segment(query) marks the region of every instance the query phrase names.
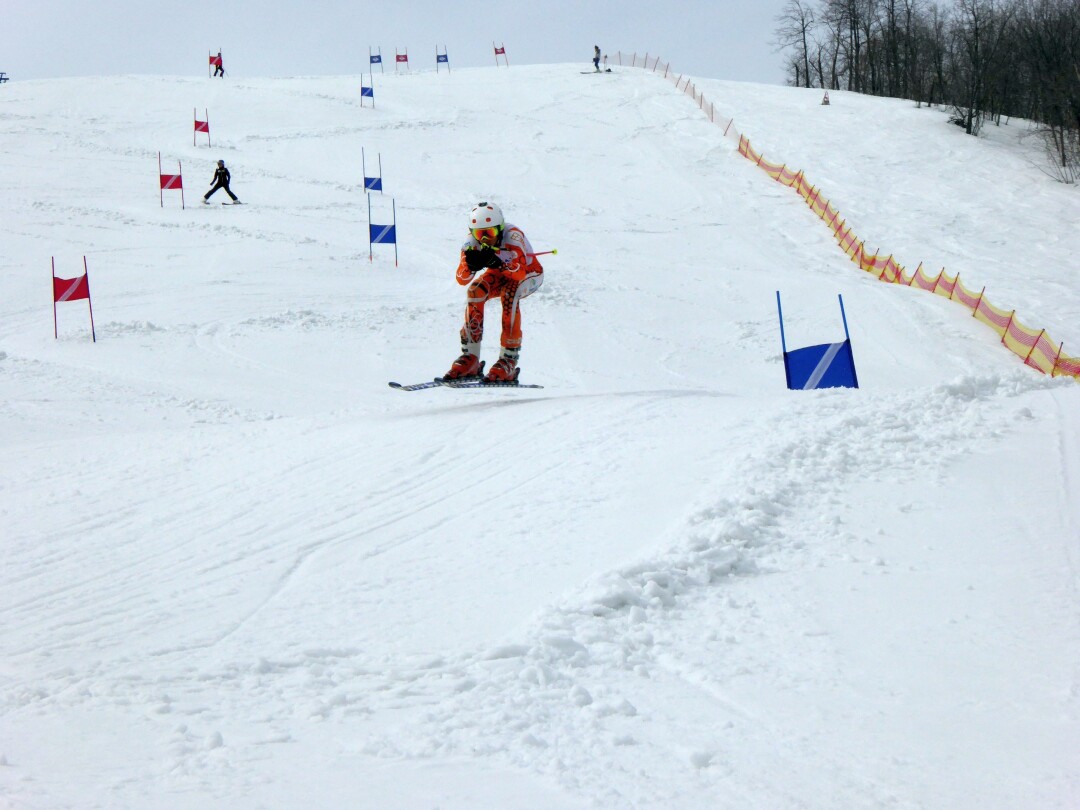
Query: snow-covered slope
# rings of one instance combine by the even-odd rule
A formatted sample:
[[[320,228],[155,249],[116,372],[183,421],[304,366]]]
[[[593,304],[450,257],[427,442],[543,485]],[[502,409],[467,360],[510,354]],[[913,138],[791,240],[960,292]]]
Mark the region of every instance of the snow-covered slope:
[[[1027,369],[960,306],[859,273],[794,193],[770,181],[666,82],[632,69],[598,76],[563,65],[377,78],[375,109],[360,107],[358,78],[235,80],[127,77],[11,83],[0,94],[0,528],[0,807],[131,807],[1070,807],[1080,801],[1080,617],[1077,606],[1080,524],[1080,387]],[[709,95],[768,156],[803,168],[866,237],[911,263],[939,261],[1066,344],[1076,340],[1080,295],[1048,243],[1076,254],[1076,197],[1023,160],[1026,144],[959,137],[938,112],[837,93],[828,109],[788,88],[703,81]],[[543,390],[393,392],[386,381],[414,382],[443,372],[455,355],[465,295],[452,279],[469,207],[493,198],[547,256],[544,288],[524,303],[523,377]],[[774,295],[783,293],[789,348],[840,339],[838,294],[844,295],[861,390],[786,392]],[[370,200],[378,223],[396,206],[401,266],[383,245],[369,262],[360,148],[370,171],[381,156],[386,194]],[[62,277],[78,274],[87,255],[98,340],[91,344],[84,301],[59,305],[59,340],[50,331],[49,257]],[[198,206],[218,157],[226,160],[244,207]],[[168,172],[182,160],[187,210],[173,191],[155,208],[158,151]],[[209,109],[214,148],[191,146],[191,108]],[[497,353],[498,307],[490,304],[485,360]],[[985,202],[991,186],[1013,206]]]

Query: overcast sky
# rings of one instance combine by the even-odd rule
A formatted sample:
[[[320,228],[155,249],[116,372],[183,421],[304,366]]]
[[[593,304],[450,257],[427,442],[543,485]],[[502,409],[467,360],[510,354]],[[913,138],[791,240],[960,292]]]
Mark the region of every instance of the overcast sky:
[[[262,2],[189,0],[167,3],[149,0],[0,0],[0,68],[15,80],[85,75],[136,74],[199,74],[206,71],[207,51],[222,49],[226,71],[233,77],[354,74],[368,70],[368,48],[381,48],[389,69],[393,70],[395,49],[407,50],[413,69],[433,68],[436,45],[446,47],[452,68],[494,64],[492,41],[505,46],[510,65],[579,61],[588,66],[594,43],[612,55],[618,50],[659,55],[679,72],[703,77],[783,84],[782,59],[772,44],[776,15],[786,0],[674,0],[667,2],[595,0],[378,0],[266,0]]]

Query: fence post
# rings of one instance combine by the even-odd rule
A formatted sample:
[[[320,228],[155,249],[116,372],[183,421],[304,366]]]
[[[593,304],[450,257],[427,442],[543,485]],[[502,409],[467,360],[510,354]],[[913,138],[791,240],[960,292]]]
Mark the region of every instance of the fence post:
[[[878,280],[881,280],[885,273],[888,268],[889,262],[892,258],[891,255],[888,260],[887,260],[878,277]],[[895,279],[890,282],[895,284]],[[875,256],[876,259],[876,253]]]
[[[932,293],[935,293],[941,278],[944,273],[944,269],[943,267],[938,276],[935,280],[933,288],[931,290]]]
[[[1025,358],[1025,364],[1030,365],[1029,360],[1039,342],[1042,338],[1045,333],[1045,328],[1040,331],[1040,332],[1028,353],[1028,354]]]
[[[979,308],[983,297],[985,292],[985,284],[976,300],[976,303],[973,309],[973,317],[976,317]]]
[[[1002,334],[1001,343],[1007,346],[1005,339],[1009,332],[1013,320],[1015,315],[1015,308],[1010,314],[1009,319]]]

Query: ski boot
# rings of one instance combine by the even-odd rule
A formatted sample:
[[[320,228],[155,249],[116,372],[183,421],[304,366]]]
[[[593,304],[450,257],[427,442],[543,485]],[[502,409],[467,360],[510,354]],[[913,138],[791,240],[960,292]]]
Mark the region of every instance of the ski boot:
[[[440,379],[447,380],[459,380],[473,378],[478,378],[482,375],[483,365],[479,358],[480,344],[462,343],[462,354],[455,360],[447,373]]]
[[[486,382],[508,383],[516,381],[520,370],[516,367],[519,354],[519,349],[503,348],[500,353],[500,358],[491,368],[485,378]]]

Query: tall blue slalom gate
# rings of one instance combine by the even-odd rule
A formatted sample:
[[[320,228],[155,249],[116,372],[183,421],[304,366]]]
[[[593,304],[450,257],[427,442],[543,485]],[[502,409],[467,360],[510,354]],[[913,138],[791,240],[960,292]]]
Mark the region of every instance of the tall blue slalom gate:
[[[364,98],[370,98],[372,102],[372,108],[374,109],[375,105],[373,87],[373,74],[369,74],[369,86],[363,86],[362,74],[361,77],[361,106],[364,106]]]
[[[446,64],[448,71],[448,75],[450,71],[450,67],[448,59],[448,52],[446,46],[444,45],[443,53],[438,53],[438,47],[436,44],[436,60],[437,74],[440,70],[440,64]]]
[[[381,47],[379,47],[377,53],[373,53],[369,45],[369,70],[371,65],[379,64],[381,72],[385,72],[384,71],[381,53]]]
[[[779,290],[776,292],[787,387],[791,390],[810,390],[836,387],[859,388],[842,297],[838,295],[845,336],[845,341],[811,346],[791,351],[787,350]]]
[[[392,197],[392,224],[386,225],[381,225],[372,223],[371,206],[371,194],[366,194],[368,205],[369,239],[369,261],[373,261],[373,244],[393,244],[395,251],[395,267],[398,267],[398,252],[396,234],[396,202]]]
[[[364,187],[365,191],[376,191],[383,192],[382,170],[381,163],[381,153],[378,153],[378,158],[379,172],[377,176],[369,176],[366,171],[366,159],[364,155],[364,150],[362,147],[362,167],[364,178]]]

